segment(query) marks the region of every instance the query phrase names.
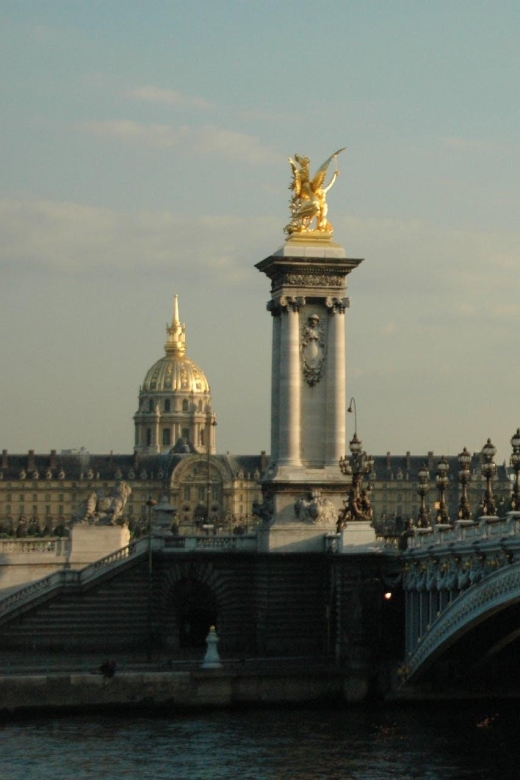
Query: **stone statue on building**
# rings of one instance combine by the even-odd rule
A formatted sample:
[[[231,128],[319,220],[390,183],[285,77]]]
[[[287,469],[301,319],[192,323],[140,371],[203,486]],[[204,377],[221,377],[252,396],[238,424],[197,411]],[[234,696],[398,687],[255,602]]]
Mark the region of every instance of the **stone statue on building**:
[[[111,489],[106,494],[103,490],[98,492],[92,491],[85,500],[81,502],[72,515],[72,520],[73,524],[105,525],[119,525],[124,523],[122,516],[128,498],[132,491],[130,486],[125,481],[120,481]]]
[[[258,499],[254,499],[252,507],[252,514],[260,519],[264,523],[269,523],[272,521],[274,512],[274,503],[273,496],[269,493],[264,493],[262,502],[259,502]]]
[[[293,179],[289,188],[294,192],[290,204],[292,218],[290,222],[285,228],[285,232],[290,236],[296,233],[332,233],[332,226],[327,219],[328,207],[326,201],[326,195],[335,182],[339,174],[338,168],[334,173],[328,185],[323,187],[325,181],[329,165],[344,148],[338,150],[325,161],[311,179],[309,169],[310,160],[306,157],[295,154],[294,158],[288,158],[293,174]],[[311,227],[312,220],[315,220],[315,228]]]
[[[302,497],[297,499],[294,505],[294,509],[296,517],[300,522],[305,522],[320,525],[328,525],[332,526],[336,523],[337,511],[331,500],[323,497],[320,490],[313,490],[310,495],[310,499]]]
[[[344,503],[344,508],[339,512],[337,520],[337,531],[339,532],[345,529],[349,521],[373,521],[373,509],[368,492],[365,488],[360,491],[353,489],[349,493],[348,499]]]
[[[325,356],[325,339],[324,330],[320,323],[319,315],[313,314],[308,317],[307,324],[303,326],[301,348],[304,379],[311,387],[317,384],[320,380],[322,376]]]

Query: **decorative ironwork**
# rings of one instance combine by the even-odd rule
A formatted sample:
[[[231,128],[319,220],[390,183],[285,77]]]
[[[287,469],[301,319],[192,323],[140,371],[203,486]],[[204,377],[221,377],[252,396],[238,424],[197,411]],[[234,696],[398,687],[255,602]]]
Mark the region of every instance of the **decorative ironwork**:
[[[429,480],[429,472],[425,463],[418,472],[419,482],[417,492],[420,497],[421,501],[417,522],[417,526],[420,528],[430,528],[430,523],[429,510],[426,504],[426,496],[430,489]]]
[[[492,443],[489,437],[481,452],[483,460],[481,471],[486,480],[486,488],[484,497],[479,506],[479,514],[482,516],[492,516],[496,515],[497,511],[492,489],[492,481],[496,474],[497,470],[497,466],[493,459],[496,453],[496,449]]]
[[[512,492],[511,503],[511,511],[520,511],[520,429],[519,427],[511,439],[511,445],[513,449],[510,459],[510,464],[513,469],[515,474],[515,478]]]
[[[363,477],[372,471],[374,464],[374,459],[363,451],[362,442],[357,435],[357,415],[354,398],[351,403],[348,411],[352,411],[353,405],[355,413],[355,433],[349,444],[351,455],[351,462],[347,455],[340,459],[339,466],[342,473],[346,476],[352,478],[347,498],[344,502],[344,507],[339,513],[337,525],[337,530],[340,531],[345,529],[349,521],[373,521],[373,510],[370,499],[370,485],[363,489]]]
[[[449,470],[449,465],[444,455],[442,456],[438,463],[436,473],[436,484],[438,491],[438,500],[436,517],[435,519],[437,524],[449,524],[450,522],[446,501],[446,492],[449,482],[448,472]]]
[[[468,495],[467,487],[471,478],[470,463],[471,465],[471,455],[465,446],[463,451],[457,455],[459,466],[458,479],[462,489],[457,516],[459,520],[471,520],[471,510]]]

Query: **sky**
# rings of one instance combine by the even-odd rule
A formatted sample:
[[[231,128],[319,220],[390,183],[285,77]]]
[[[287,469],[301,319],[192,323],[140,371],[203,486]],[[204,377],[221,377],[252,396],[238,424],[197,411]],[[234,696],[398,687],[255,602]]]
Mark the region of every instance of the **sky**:
[[[271,317],[266,308],[270,282],[253,266],[282,246],[288,216],[289,154],[306,154],[315,169],[338,147],[348,147],[339,159],[341,174],[327,200],[335,241],[363,262],[349,278],[350,308],[347,313],[347,396],[356,398],[359,435],[369,453],[456,454],[465,446],[477,452],[491,436],[500,463],[510,455],[509,440],[520,424],[518,323],[520,316],[520,5],[514,0],[320,0],[218,0],[0,0],[0,320],[0,448],[15,453],[85,447],[91,452],[131,453],[138,390],[149,367],[164,354],[165,326],[171,320],[173,296],[178,293],[190,357],[205,371],[212,389],[219,451],[247,455],[269,450]]]

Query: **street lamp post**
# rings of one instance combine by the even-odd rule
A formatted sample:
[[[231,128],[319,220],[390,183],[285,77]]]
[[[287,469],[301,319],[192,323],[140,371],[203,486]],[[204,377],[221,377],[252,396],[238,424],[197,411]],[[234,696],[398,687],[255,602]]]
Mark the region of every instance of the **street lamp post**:
[[[429,480],[429,473],[425,463],[418,472],[419,482],[417,492],[421,500],[417,524],[419,528],[427,528],[430,526],[429,517],[429,511],[426,505],[425,498],[430,489]]]
[[[471,455],[465,446],[463,450],[457,457],[459,465],[458,479],[462,488],[457,517],[461,520],[471,520],[471,512],[467,489],[468,484],[471,478],[470,466],[471,462]]]
[[[481,513],[485,516],[492,516],[496,515],[496,508],[492,488],[492,479],[496,474],[497,468],[493,459],[496,453],[496,449],[489,438],[482,449],[482,453],[483,461],[481,469],[482,473],[486,480],[486,487],[484,499],[481,505]]]
[[[372,520],[373,512],[369,496],[369,490],[363,489],[363,476],[373,471],[374,459],[363,451],[362,442],[355,431],[354,435],[349,444],[351,459],[346,454],[339,462],[339,466],[343,475],[352,478],[347,498],[344,504],[344,509],[340,511],[338,521],[338,531],[343,530],[349,520]],[[351,407],[354,400],[351,398]]]
[[[513,467],[515,475],[515,479],[512,493],[511,506],[512,511],[520,511],[520,429],[519,427],[511,439],[511,445],[513,449],[510,459],[510,465]]]
[[[355,399],[354,397],[351,397],[347,411],[349,413],[354,413],[355,430],[353,434],[357,435],[357,409]]]
[[[445,499],[446,488],[448,487],[449,479],[448,477],[449,465],[444,455],[442,456],[437,465],[436,476],[436,484],[438,491],[438,508],[436,518],[436,524],[449,524],[450,520]]]

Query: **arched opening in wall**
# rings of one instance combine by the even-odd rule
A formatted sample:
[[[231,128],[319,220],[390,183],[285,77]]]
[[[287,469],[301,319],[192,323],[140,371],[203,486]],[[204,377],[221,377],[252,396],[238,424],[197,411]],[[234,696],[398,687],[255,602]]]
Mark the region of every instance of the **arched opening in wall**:
[[[205,646],[206,639],[211,626],[217,626],[218,618],[216,600],[211,588],[207,585],[192,577],[185,577],[177,582],[172,593],[172,599],[173,607],[176,613],[179,636],[179,649],[201,648]]]

